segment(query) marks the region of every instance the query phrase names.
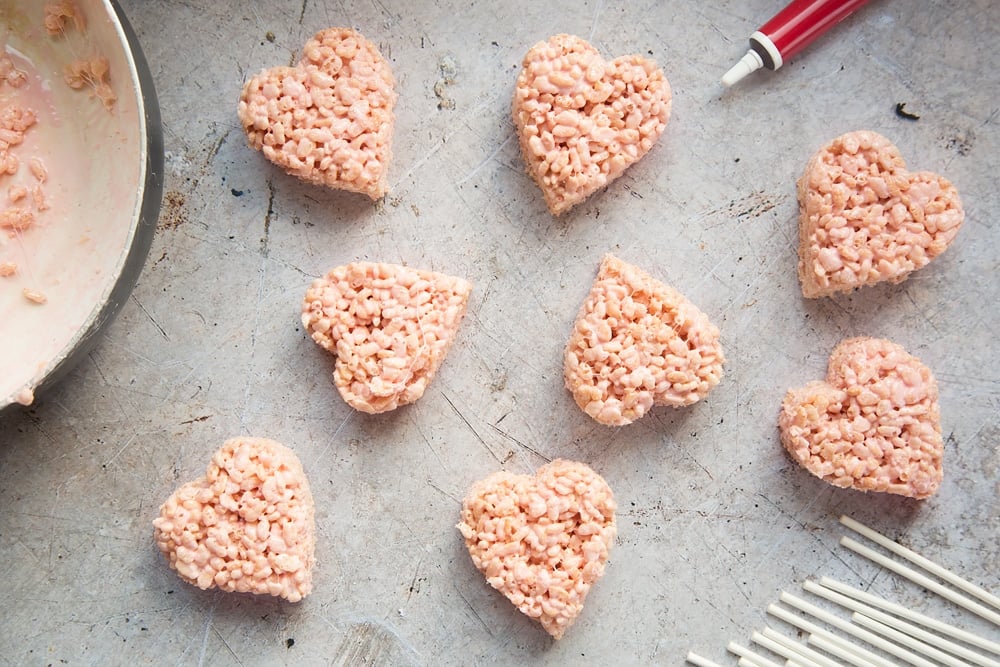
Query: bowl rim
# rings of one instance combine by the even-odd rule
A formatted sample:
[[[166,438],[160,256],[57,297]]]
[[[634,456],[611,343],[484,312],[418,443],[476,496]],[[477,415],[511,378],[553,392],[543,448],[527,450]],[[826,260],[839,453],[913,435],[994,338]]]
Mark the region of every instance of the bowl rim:
[[[132,218],[133,223],[125,240],[126,252],[122,253],[113,271],[113,278],[103,292],[101,298],[88,315],[82,327],[68,341],[62,352],[30,379],[26,388],[32,400],[55,384],[93,350],[104,329],[115,319],[134,289],[151,247],[157,225],[162,200],[163,184],[164,147],[161,117],[153,78],[135,32],[117,0],[100,0],[126,53],[132,88],[137,98],[139,112],[140,161],[144,166]],[[11,405],[21,405],[16,395],[0,397],[0,412]]]

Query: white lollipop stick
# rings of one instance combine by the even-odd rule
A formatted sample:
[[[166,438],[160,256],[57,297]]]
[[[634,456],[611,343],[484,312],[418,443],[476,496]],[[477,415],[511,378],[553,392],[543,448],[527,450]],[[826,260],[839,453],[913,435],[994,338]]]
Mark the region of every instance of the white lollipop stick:
[[[766,638],[771,640],[785,647],[794,654],[784,656],[808,667],[841,667],[838,664],[797,641],[780,633],[769,627],[765,627],[761,634]]]
[[[686,657],[686,661],[698,667],[720,667],[722,666],[689,650]]]
[[[822,638],[863,659],[865,667],[871,666],[878,667],[897,667],[895,664],[877,655],[866,649],[835,635],[811,622],[802,618],[791,612],[775,604],[767,606],[767,613],[779,618],[800,629]]]
[[[781,592],[780,600],[837,628],[887,652],[917,667],[936,667],[933,663],[909,651],[898,646],[871,632],[849,622],[786,592]]]
[[[776,654],[793,661],[801,661],[804,667],[819,667],[816,663],[806,661],[794,651],[780,643],[765,636],[759,632],[753,632],[751,636],[751,641],[760,645]]]
[[[1000,663],[898,618],[882,612],[875,608],[809,580],[802,585],[805,590],[838,604],[845,608],[882,623],[930,645],[946,651],[967,661],[983,667],[1000,667]]]
[[[958,588],[1000,610],[1000,598],[986,590],[964,579],[956,574],[932,561],[886,537],[874,530],[847,516],[840,516],[840,523],[896,554],[914,563]]]
[[[781,667],[780,665],[759,655],[748,649],[734,642],[730,642],[727,646],[728,651],[740,657],[740,662],[747,661],[753,667]]]
[[[957,627],[937,620],[872,594],[854,588],[827,577],[821,577],[820,584],[825,587],[902,617],[936,631],[989,651],[1000,656],[1000,644],[989,640]]]
[[[807,637],[807,642],[826,652],[831,654],[856,667],[874,667],[873,663],[866,661],[863,657],[852,651],[850,647],[844,647],[836,642],[826,639],[819,635],[810,633]]]
[[[988,620],[996,625],[1000,625],[1000,614],[993,611],[955,591],[903,565],[884,556],[846,536],[840,539],[841,545],[898,574],[956,604]]]
[[[851,616],[854,622],[875,632],[882,636],[892,640],[901,645],[950,667],[968,667],[966,663],[932,646],[907,635],[885,624],[856,612]]]

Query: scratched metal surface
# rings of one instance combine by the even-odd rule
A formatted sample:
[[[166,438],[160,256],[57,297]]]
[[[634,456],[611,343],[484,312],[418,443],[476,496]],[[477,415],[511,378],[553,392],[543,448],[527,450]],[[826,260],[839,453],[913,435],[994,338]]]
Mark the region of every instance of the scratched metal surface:
[[[781,4],[772,0],[679,3],[384,1],[235,3],[126,0],[123,4],[143,43],[160,95],[167,148],[164,207],[151,254],[133,297],[90,358],[34,406],[0,414],[0,662],[11,664],[679,664],[689,648],[729,665],[724,646],[765,625],[765,606],[809,577],[829,575],[997,636],[996,630],[837,546],[839,513],[848,513],[995,591],[1000,587],[998,496],[1000,409],[998,188],[999,4],[874,2],[774,75],[760,73],[723,95],[716,80],[743,52],[746,35]],[[801,299],[795,274],[796,180],[814,149],[842,131],[877,129],[897,142],[912,167],[938,170],[958,184],[968,222],[948,253],[905,283],[812,302]],[[792,465],[777,442],[776,413],[785,389],[824,375],[827,353],[840,339],[861,334],[891,337],[922,358],[940,380],[947,477],[938,496],[923,503],[833,489]],[[297,605],[196,590],[167,569],[151,540],[151,519],[175,485],[199,475],[221,441],[236,434],[270,436],[296,448],[307,468],[317,501],[318,561],[314,595]],[[674,87],[674,114],[659,145],[620,180],[559,220],[550,216],[521,163],[508,112],[520,58],[532,44],[560,31],[582,35],[608,55],[638,52],[657,59]],[[289,64],[312,32],[346,23],[378,43],[396,71],[399,94],[391,195],[380,204],[294,182],[247,148],[234,112],[244,78],[266,66]],[[605,577],[594,587],[583,615],[563,640],[555,643],[487,586],[470,562],[455,528],[460,500],[470,483],[500,468],[524,473],[557,456],[585,461],[604,475],[618,496],[620,532]],[[685,292],[720,326],[728,359],[724,380],[706,400],[685,410],[659,409],[627,429],[599,427],[576,408],[561,382],[561,349],[602,254],[611,250]],[[355,414],[341,402],[330,381],[331,360],[308,340],[296,321],[300,298],[313,276],[356,258],[395,262],[467,276],[476,286],[459,338],[429,392],[415,405],[378,417]],[[898,101],[921,118],[912,122],[893,113]]]

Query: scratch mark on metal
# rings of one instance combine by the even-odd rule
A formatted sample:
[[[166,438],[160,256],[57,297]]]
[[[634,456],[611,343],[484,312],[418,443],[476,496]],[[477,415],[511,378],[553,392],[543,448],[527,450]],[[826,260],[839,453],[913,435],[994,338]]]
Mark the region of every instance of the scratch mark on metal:
[[[19,539],[15,539],[15,544],[23,549],[30,558],[34,561],[37,566],[41,566],[42,564],[38,557],[35,555],[34,551],[27,546],[23,541]],[[15,602],[15,600],[11,600],[11,602]]]
[[[244,392],[243,404],[240,416],[240,426],[246,428],[247,415],[249,408],[251,393],[254,386],[254,377],[251,371],[255,358],[256,346],[261,320],[261,305],[267,277],[268,256],[268,241],[270,220],[273,212],[274,188],[272,183],[268,180],[269,199],[268,210],[265,216],[264,231],[264,237],[262,241],[262,258],[258,274],[258,283],[253,318],[253,325],[250,332],[249,353],[249,367]]]
[[[241,661],[227,641],[219,631],[213,626],[213,630],[236,661],[239,665],[243,665],[242,661]]]
[[[270,226],[274,211],[275,189],[272,181],[267,180],[268,196],[268,201],[266,213],[264,219],[263,237],[261,240],[261,252],[264,257],[267,257],[269,253],[269,242]]]
[[[445,465],[438,452],[431,444],[430,439],[428,438],[420,424],[420,419],[415,419],[411,422],[420,436],[422,441],[431,452],[440,467],[445,468]]]
[[[644,196],[642,194],[635,190],[626,183],[624,183],[623,186],[625,190],[629,192],[632,197],[639,199],[644,199]]]
[[[212,628],[212,622],[216,605],[215,603],[209,608],[208,616],[205,622],[205,626],[202,639],[202,643],[197,663],[199,667],[203,667],[205,663],[209,635]]]
[[[417,580],[419,573],[420,568],[422,564],[424,557],[422,554],[416,565],[414,571],[407,594],[406,599],[407,603],[409,601],[416,587]]]
[[[237,128],[230,126],[208,149],[205,157],[196,173],[196,176],[192,179],[191,186],[192,191],[198,186],[207,169],[209,164],[213,161],[230,135]]]
[[[105,468],[112,463],[134,442],[138,434],[132,434],[126,441],[122,447],[118,451],[101,465]]]
[[[547,463],[551,462],[552,459],[546,456],[537,450],[514,437],[507,432],[501,429],[495,424],[491,424],[490,427],[501,436],[513,442],[522,448],[534,454]]]
[[[207,166],[212,160],[214,160],[218,153],[230,134],[233,130],[231,128],[221,136],[219,138],[210,148],[203,163],[203,168]]]
[[[138,300],[134,294],[129,297],[138,307],[160,333],[166,341],[170,339],[163,327],[156,321],[142,303]]]
[[[477,117],[485,109],[494,107],[500,96],[495,96],[484,100],[463,116],[462,121],[453,124],[454,129],[449,133],[442,137],[440,141],[427,151],[422,158],[414,163],[411,167],[399,180],[400,183],[409,182],[414,174],[427,162],[439,152],[448,142],[453,137],[467,125],[467,119],[471,117]]]
[[[440,493],[444,496],[454,501],[459,504],[461,504],[463,500],[462,498],[454,495],[446,491],[439,486],[432,482],[433,481],[428,480],[427,483],[430,487],[434,489]]]
[[[455,405],[447,394],[442,394],[450,406],[459,417],[473,433],[478,441],[484,446],[498,463],[502,463],[500,459],[493,451],[465,416]]]
[[[197,417],[193,418],[180,422],[181,425],[187,425],[205,421],[211,418],[212,415],[204,415]]]
[[[599,17],[603,9],[603,0],[599,0],[596,4],[595,8],[590,32],[588,37],[588,41],[593,41],[597,28]]]
[[[352,419],[356,411],[351,410],[334,431],[334,432],[324,447],[317,455],[314,460],[314,465],[317,464],[336,441],[340,433],[343,429]]]
[[[478,303],[475,309],[475,314],[478,318],[484,304],[487,303],[492,295],[494,283],[496,282],[497,278],[495,275],[491,275],[483,291],[483,294]]]
[[[497,156],[511,141],[513,139],[513,135],[509,135],[506,139],[464,177],[454,183],[456,186],[460,186],[472,178]]]
[[[493,638],[494,634],[491,628],[479,614],[474,605],[472,605],[468,599],[456,585],[455,590],[465,603],[468,608],[472,613],[472,614],[480,623],[489,636]]]
[[[925,308],[921,308],[916,302],[909,289],[908,288],[903,290],[904,295],[920,316],[924,322],[930,326],[940,338],[942,334]]]

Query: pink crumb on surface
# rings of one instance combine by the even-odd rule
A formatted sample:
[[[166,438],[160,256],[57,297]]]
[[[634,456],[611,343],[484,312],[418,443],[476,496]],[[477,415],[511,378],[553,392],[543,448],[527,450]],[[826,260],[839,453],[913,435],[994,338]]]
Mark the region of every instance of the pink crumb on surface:
[[[79,32],[85,31],[86,25],[84,14],[73,0],[58,0],[54,2],[47,2],[44,8],[45,14],[43,24],[48,34],[53,37],[63,36],[70,24]]]
[[[16,236],[36,223],[37,214],[51,207],[41,186],[49,174],[40,159],[33,157],[28,159],[28,168],[35,181],[30,188],[18,182],[10,183],[7,188],[8,207],[0,207],[0,230],[4,230],[10,236]],[[26,134],[38,124],[37,116],[31,108],[19,102],[18,92],[15,97],[5,102],[0,111],[0,181],[7,181],[9,177],[17,177],[22,161],[17,152],[22,150]],[[0,78],[15,68],[9,56],[0,57]],[[26,199],[30,193],[31,200]]]
[[[626,425],[645,415],[654,405],[687,406],[705,397],[721,380],[724,360],[718,330],[706,315],[675,289],[655,279],[646,272],[611,255],[605,255],[591,290],[580,309],[564,354],[564,380],[578,406],[594,419],[605,425]]]
[[[26,132],[37,123],[37,116],[30,108],[14,103],[8,103],[0,111],[0,151],[6,152],[13,146],[20,145],[23,141]]]
[[[41,212],[47,211],[52,207],[49,200],[42,185],[39,183],[32,186],[31,191],[32,201],[36,211]]]
[[[23,406],[30,406],[34,401],[35,396],[33,390],[29,387],[23,387],[14,397],[15,402]]]
[[[596,49],[584,40],[573,35],[561,34],[533,46],[524,57],[522,70],[516,82],[513,103],[513,118],[528,171],[541,190],[550,212],[556,215],[563,213],[615,179],[650,150],[665,129],[671,111],[672,95],[668,80],[654,62],[637,55],[624,56],[610,61],[604,60]]]
[[[104,56],[97,55],[90,58],[84,58],[73,61],[65,68],[64,79],[68,87],[79,90],[89,89],[91,96],[96,97],[108,111],[112,111],[117,101],[117,97],[111,85],[109,60]]]
[[[0,54],[0,82],[4,82],[13,88],[20,88],[27,82],[27,73],[16,66],[12,58],[6,54]]]
[[[34,224],[36,218],[34,213],[29,209],[25,207],[10,207],[0,211],[0,229],[7,230],[12,236]]]
[[[458,528],[474,563],[491,586],[507,597],[522,613],[539,622],[552,637],[559,640],[580,614],[591,587],[604,573],[609,551],[616,536],[616,505],[612,491],[604,479],[583,463],[558,459],[539,468],[534,476],[498,472],[472,485],[463,502]]]
[[[383,263],[357,262],[336,268],[314,281],[307,291],[302,306],[302,323],[317,344],[336,355],[334,381],[344,400],[353,408],[367,413],[381,413],[415,401],[423,395],[451,346],[464,313],[472,287],[467,280],[439,273]]]
[[[18,265],[14,262],[8,261],[0,262],[0,277],[10,277],[16,275],[18,271]]]
[[[809,298],[827,296],[884,281],[897,284],[942,253],[953,241],[964,219],[964,212],[957,191],[949,181],[931,172],[909,172],[899,151],[888,139],[872,131],[855,131],[838,137],[815,154],[798,183],[800,218],[799,274],[803,295]]]
[[[31,157],[28,161],[29,170],[36,180],[40,183],[44,183],[48,178],[48,171],[41,159],[36,157]]]
[[[299,460],[292,450],[272,440],[244,437],[227,440],[215,454],[204,476],[177,489],[161,507],[159,516],[153,521],[155,543],[182,580],[204,589],[217,588],[224,591],[272,595],[296,602],[311,593],[315,546],[314,504],[307,479]]]
[[[48,299],[44,293],[30,288],[24,288],[22,291],[22,296],[31,303],[38,305],[43,305],[47,303]]]
[[[930,370],[900,346],[886,339],[855,338],[842,341],[831,354],[826,382],[814,381],[787,393],[778,419],[782,444],[794,459],[814,475],[836,486],[864,491],[884,492],[915,498],[927,498],[936,492],[943,478],[943,452],[937,384]]]
[[[20,185],[11,185],[8,189],[8,203],[12,204],[16,204],[25,199],[29,193],[27,187]]]
[[[243,88],[238,107],[238,115],[252,147],[262,151],[266,157],[292,175],[312,183],[365,194],[375,200],[386,194],[396,98],[395,82],[389,65],[373,43],[355,31],[345,28],[331,28],[317,33],[304,47],[303,56],[297,66],[270,68],[251,78]]]

